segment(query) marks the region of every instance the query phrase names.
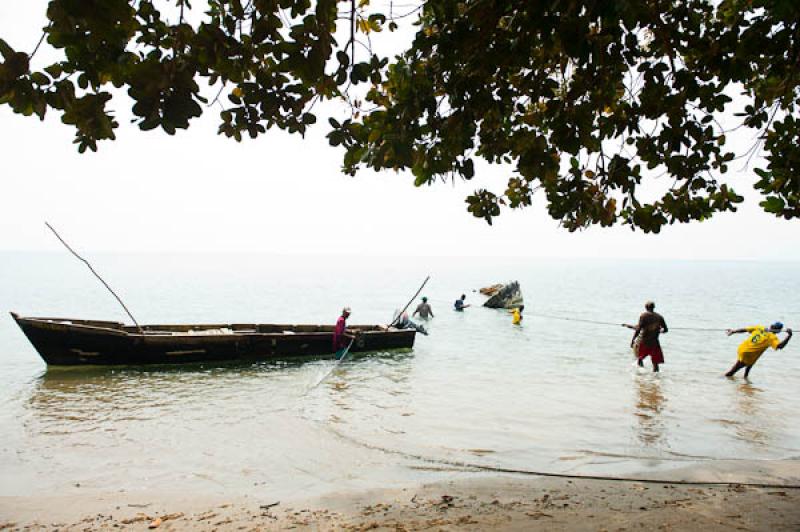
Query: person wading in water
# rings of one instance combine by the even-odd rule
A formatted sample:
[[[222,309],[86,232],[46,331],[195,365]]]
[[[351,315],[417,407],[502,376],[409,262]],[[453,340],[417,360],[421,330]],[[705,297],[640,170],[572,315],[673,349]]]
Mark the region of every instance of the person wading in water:
[[[434,316],[431,306],[427,302],[428,298],[424,296],[421,298],[422,302],[418,306],[412,315],[412,317],[418,315],[423,319],[433,318]]]
[[[632,349],[638,337],[640,337],[640,343],[637,351],[638,365],[643,367],[643,359],[650,355],[653,366],[653,372],[659,372],[659,365],[664,363],[664,359],[659,340],[659,336],[662,332],[667,334],[668,330],[664,317],[654,311],[655,305],[651,300],[645,303],[646,311],[640,315],[639,322],[635,329],[631,344]]]
[[[729,329],[725,332],[729,336],[739,333],[750,333],[749,338],[740,344],[737,351],[737,360],[733,367],[724,375],[727,377],[733,377],[741,368],[746,368],[744,378],[748,378],[750,370],[767,348],[771,347],[776,350],[783,349],[788,343],[792,336],[792,329],[786,328],[787,337],[783,341],[779,341],[777,335],[783,328],[782,322],[775,322],[767,329],[763,326],[746,327],[739,329]]]
[[[516,307],[509,312],[512,314],[512,325],[520,325],[523,318],[522,313],[524,310],[524,305],[520,305],[519,307]]]
[[[462,294],[460,298],[455,301],[454,306],[454,310],[458,311],[462,311],[466,308],[470,307],[470,305],[469,304],[465,304],[466,295]]]

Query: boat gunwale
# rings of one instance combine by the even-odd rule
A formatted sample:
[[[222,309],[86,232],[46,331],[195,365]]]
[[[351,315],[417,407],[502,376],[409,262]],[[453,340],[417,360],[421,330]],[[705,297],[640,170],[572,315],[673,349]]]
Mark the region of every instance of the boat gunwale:
[[[100,331],[115,334],[113,335],[124,336],[128,335],[127,331],[123,330],[124,324],[117,322],[104,322],[106,323],[120,326],[120,328],[104,327],[92,325],[85,323],[78,323],[67,318],[52,318],[28,317],[20,316],[12,312],[12,316],[19,325],[26,323],[36,326],[37,325],[58,326],[71,329],[85,329],[91,331]],[[82,320],[86,322],[96,320]],[[101,321],[95,321],[98,323]]]
[[[301,331],[297,332],[290,330],[299,327],[319,327],[319,324],[184,324],[154,324],[142,326],[143,332],[127,330],[136,326],[128,326],[120,322],[96,320],[76,320],[68,318],[36,317],[27,317],[11,312],[12,317],[19,324],[26,322],[34,326],[58,326],[71,330],[81,329],[90,332],[100,332],[134,338],[192,338],[196,339],[221,338],[239,336],[281,337],[279,338],[327,335],[331,335],[334,331]],[[349,329],[358,329],[363,334],[384,334],[407,333],[409,330],[392,328],[380,329],[381,325],[370,324],[351,325]],[[276,332],[261,332],[250,329],[243,331],[235,331],[235,325],[287,327],[285,331]],[[191,334],[187,331],[168,330],[169,327],[199,327],[195,330],[214,330],[231,329],[230,333],[225,332],[212,334]],[[105,323],[118,326],[118,328],[90,325],[86,322]],[[164,328],[164,331],[146,331],[148,327]]]

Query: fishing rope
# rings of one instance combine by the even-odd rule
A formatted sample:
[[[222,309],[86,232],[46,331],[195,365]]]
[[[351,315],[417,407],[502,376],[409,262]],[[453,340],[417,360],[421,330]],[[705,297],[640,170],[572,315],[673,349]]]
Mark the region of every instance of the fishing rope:
[[[303,397],[309,393],[316,388],[336,370],[347,355],[355,341],[355,336],[350,342],[344,351],[341,357],[336,360],[328,372],[323,375],[319,380],[304,392]]]
[[[589,480],[630,483],[695,486],[746,487],[768,489],[800,489],[800,484],[783,484],[764,482],[704,481],[658,479],[582,474],[559,473],[489,465],[463,461],[432,457],[397,449],[393,449],[365,442],[337,430],[322,421],[305,416],[305,408],[301,408],[300,417],[305,420],[317,424],[335,436],[359,447],[399,456],[409,459],[440,465],[458,468],[469,471],[477,471],[580,480]],[[618,327],[623,324],[597,320],[574,318],[536,313],[530,313],[531,316],[552,319],[613,326]],[[672,327],[673,330],[707,331],[720,332],[728,329],[689,327]]]
[[[337,437],[360,447],[415,460],[467,470],[534,476],[580,480],[590,480],[629,483],[698,486],[744,487],[768,489],[800,489],[800,484],[783,484],[764,482],[704,481],[657,479],[584,474],[558,473],[480,464],[464,461],[436,458],[397,449],[388,448],[362,441],[332,428],[329,424],[305,416],[301,410],[301,418],[319,425],[326,430]]]
[[[626,324],[595,320],[569,317],[546,314],[532,312],[524,314],[531,316],[557,320],[578,322],[602,325],[618,326],[626,326]],[[710,332],[725,332],[730,329],[726,328],[689,327],[685,326],[675,327],[669,326],[670,331],[676,330]],[[783,331],[787,329],[785,325]]]
[[[765,489],[787,489],[796,490],[800,489],[800,484],[759,482],[711,481],[672,479],[641,478],[601,475],[561,473],[480,464],[466,461],[431,457],[416,453],[384,447],[360,440],[335,429],[323,421],[308,417],[303,406],[299,413],[302,419],[316,424],[340,439],[360,447],[423,462],[462,469],[466,471],[476,471],[579,480],[588,480],[629,483],[718,487],[745,487]],[[619,327],[626,324],[606,321],[528,312],[528,316],[564,321]],[[724,332],[728,330],[723,328],[693,327],[671,327],[670,330],[713,332]],[[333,372],[330,372],[302,395],[305,396]],[[426,279],[411,301],[415,299],[426,283]]]
[[[620,326],[624,326],[624,324],[616,322],[610,322],[590,319],[576,318],[531,312],[532,313],[525,313],[525,315],[556,320],[569,321],[602,325],[607,325],[619,327]],[[682,330],[695,331],[718,332],[724,332],[728,329],[720,328],[688,327],[669,327],[669,330]]]
[[[533,317],[573,322],[612,326],[616,327],[625,326],[626,324],[619,322],[614,322],[584,318],[580,318],[556,315],[552,314],[527,311],[523,315]],[[726,332],[729,328],[677,326],[675,327],[670,326],[669,331],[688,331],[711,332]],[[435,303],[445,305],[445,301],[436,299]]]

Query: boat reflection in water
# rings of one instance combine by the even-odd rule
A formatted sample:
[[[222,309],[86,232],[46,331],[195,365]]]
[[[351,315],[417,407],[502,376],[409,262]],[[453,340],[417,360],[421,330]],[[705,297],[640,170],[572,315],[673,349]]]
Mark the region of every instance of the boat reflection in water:
[[[27,403],[30,429],[56,433],[80,433],[99,429],[117,431],[130,422],[172,419],[178,424],[188,420],[228,419],[227,410],[251,412],[255,417],[274,412],[290,412],[316,403],[310,391],[319,378],[330,371],[334,362],[316,357],[297,357],[290,360],[254,363],[200,364],[173,366],[80,367],[47,369],[32,383]],[[369,408],[379,408],[384,401],[378,400],[378,393],[388,400],[394,397],[399,402],[407,387],[413,350],[394,350],[390,352],[353,353],[347,362],[337,366],[315,395],[334,399],[332,406],[339,405],[344,409],[359,400],[354,390],[369,387],[374,396],[369,403]]]
[[[277,402],[266,410],[274,409],[277,405],[286,406],[285,401],[280,401],[281,389],[270,386],[270,382],[303,371],[301,362],[249,364],[205,367],[201,365],[179,366],[110,368],[106,367],[59,369],[44,372],[32,388],[28,403],[31,414],[43,430],[54,430],[58,432],[78,433],[102,428],[121,429],[116,423],[143,421],[173,415],[190,418],[203,408],[211,408],[222,400],[228,387],[228,395],[254,400],[250,395],[259,388],[261,393],[273,396]]]
[[[39,375],[26,392],[20,432],[13,435],[20,451],[6,461],[15,474],[20,471],[19,483],[56,490],[73,489],[77,481],[82,489],[127,490],[182,488],[217,491],[228,489],[302,489],[308,485],[320,490],[331,488],[324,478],[333,483],[353,473],[353,464],[359,464],[357,475],[364,479],[387,474],[385,469],[399,467],[385,462],[385,456],[377,452],[366,455],[364,450],[334,437],[314,415],[338,414],[342,419],[352,415],[351,406],[362,401],[356,385],[368,375],[391,367],[386,379],[378,379],[386,397],[405,384],[388,385],[389,377],[403,381],[413,353],[378,353],[354,355],[334,371],[330,381],[309,393],[312,384],[332,368],[330,360],[280,362],[218,367],[193,366],[128,368],[76,368],[51,370]],[[383,403],[373,396],[370,407]]]

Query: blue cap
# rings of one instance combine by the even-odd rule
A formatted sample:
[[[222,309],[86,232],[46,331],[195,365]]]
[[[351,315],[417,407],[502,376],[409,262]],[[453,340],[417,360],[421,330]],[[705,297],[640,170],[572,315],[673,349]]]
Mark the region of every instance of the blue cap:
[[[771,325],[770,328],[774,330],[778,330],[778,331],[782,330],[784,326],[782,322],[777,321]]]

